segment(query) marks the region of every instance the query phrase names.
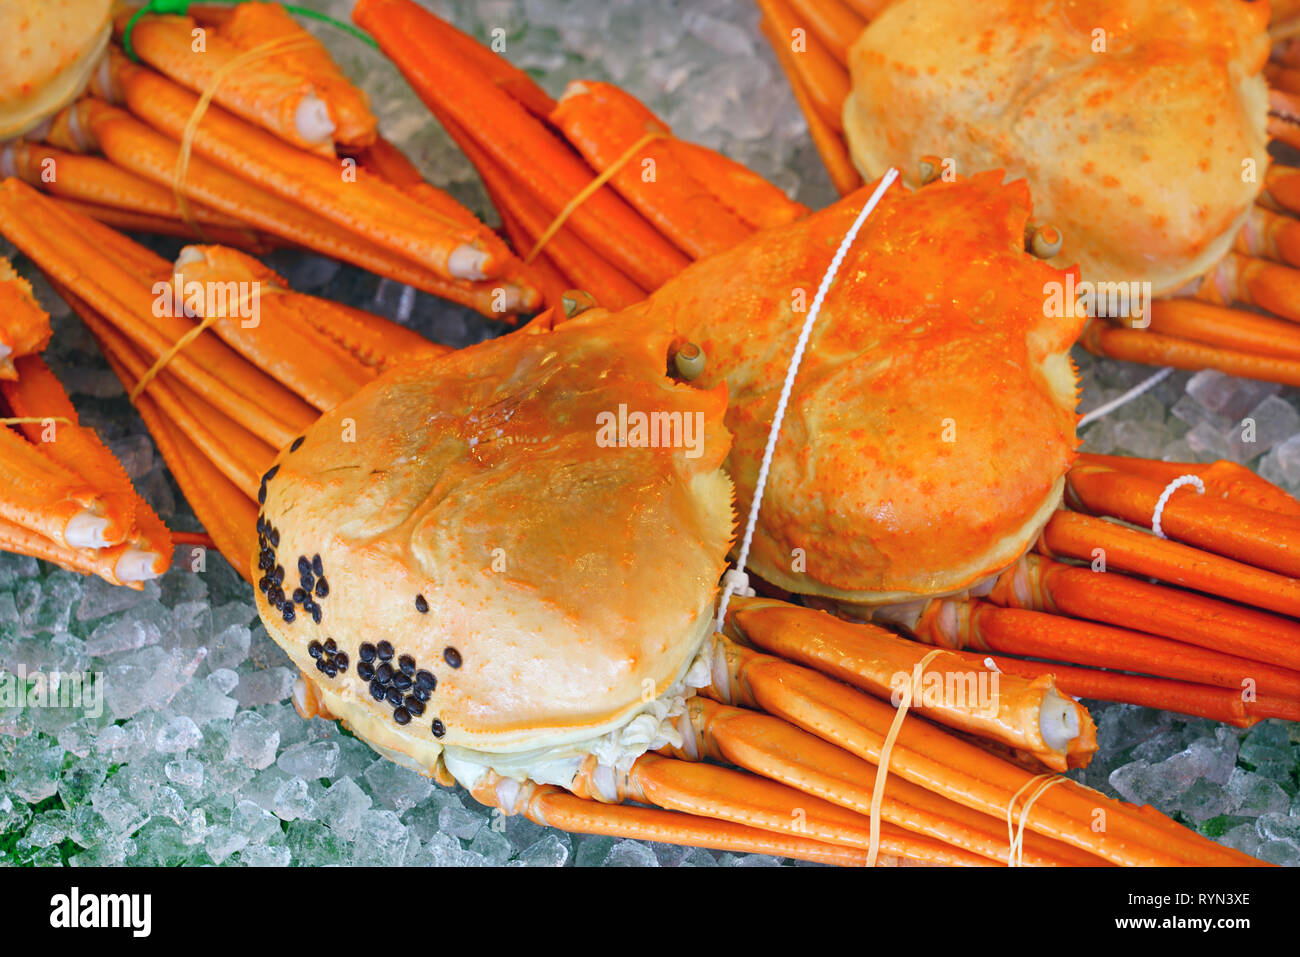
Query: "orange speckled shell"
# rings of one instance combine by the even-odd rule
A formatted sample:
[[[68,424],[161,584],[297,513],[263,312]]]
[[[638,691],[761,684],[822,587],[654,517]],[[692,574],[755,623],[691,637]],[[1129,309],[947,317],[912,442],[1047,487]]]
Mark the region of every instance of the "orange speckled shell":
[[[66,105],[80,93],[97,57],[102,53],[109,37],[111,0],[4,0],[0,5],[0,142],[22,134]]]
[[[1268,4],[1228,0],[989,0],[974,4],[944,0],[901,0],[874,21],[849,52],[854,92],[845,105],[845,127],[855,161],[869,175],[878,176],[891,164],[913,174],[923,154],[955,158],[959,174],[997,168],[1029,179],[1038,217],[1061,228],[1065,241],[1056,265],[1079,264],[1085,281],[1152,281],[1156,294],[1172,291],[1203,272],[1224,255],[1256,196],[1266,165],[1267,90],[1260,72],[1268,52]],[[1245,160],[1255,161],[1255,179],[1243,176]]]
[[[1044,289],[1066,275],[1022,251],[1030,200],[1023,180],[1003,186],[997,172],[954,183],[937,183],[914,193],[893,187],[866,223],[826,299],[795,385],[768,483],[750,564],[762,577],[792,591],[871,604],[955,591],[1010,563],[1028,547],[1060,496],[1062,478],[1074,454],[1076,382],[1067,354],[1084,320],[1045,318]],[[674,324],[681,335],[702,345],[709,357],[703,385],[726,383],[731,396],[726,419],[735,441],[728,463],[742,517],[749,506],[778,393],[805,314],[791,309],[796,289],[809,305],[835,250],[868,196],[871,186],[796,224],[761,234],[732,250],[697,263],[632,311]],[[796,570],[801,548],[807,571]]]
[[[722,423],[726,389],[700,390],[665,376],[671,334],[595,311],[553,328],[545,316],[514,334],[438,358],[401,364],[319,419],[297,450],[281,452],[262,512],[281,535],[277,555],[290,593],[298,579],[297,556],[320,554],[329,586],[320,626],[300,611],[288,625],[259,592],[257,605],[270,633],[314,684],[327,709],[380,749],[430,771],[443,745],[507,752],[583,739],[618,725],[682,674],[707,630],[696,623],[710,612],[734,527],[730,484],[720,467],[730,442]],[[391,718],[393,707],[372,700],[355,668],[360,644],[385,640],[439,680],[425,714],[400,727]],[[599,446],[597,417],[623,403],[629,410],[698,413],[705,432],[701,450]],[[328,638],[349,654],[354,665],[332,680],[316,671],[307,644]],[[448,646],[460,652],[462,667],[452,668],[443,658]],[[441,741],[430,733],[435,716],[447,726]],[[424,595],[429,611],[417,611],[415,596]]]

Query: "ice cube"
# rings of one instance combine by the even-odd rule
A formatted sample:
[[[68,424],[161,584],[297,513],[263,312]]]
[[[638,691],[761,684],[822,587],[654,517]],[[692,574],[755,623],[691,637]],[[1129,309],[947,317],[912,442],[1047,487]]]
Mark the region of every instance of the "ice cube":
[[[180,715],[170,720],[160,733],[155,744],[156,751],[166,754],[178,754],[198,747],[202,740],[202,735],[195,721],[187,715]]]
[[[331,785],[318,803],[317,811],[319,818],[323,821],[344,840],[351,840],[355,835],[360,825],[362,814],[372,807],[372,799],[350,778],[342,778]]]
[[[404,862],[411,837],[395,812],[386,810],[368,810],[362,812],[360,824],[353,848],[353,862],[359,865],[392,867],[401,866]]]
[[[1234,769],[1227,783],[1229,813],[1254,817],[1267,813],[1286,813],[1290,805],[1290,796],[1275,782],[1263,776],[1238,767]]]
[[[165,767],[165,773],[167,778],[179,786],[198,789],[202,786],[204,778],[204,765],[196,759],[182,759],[168,762]]]
[[[215,864],[222,864],[228,857],[244,848],[249,843],[247,836],[226,825],[217,825],[209,830],[204,840],[204,846],[209,856]]]
[[[230,746],[230,756],[243,762],[247,767],[258,770],[269,767],[275,760],[280,741],[280,733],[268,720],[256,712],[245,711],[235,715]]]
[[[328,740],[293,745],[281,754],[277,762],[279,768],[288,774],[307,779],[331,778],[337,773],[339,754],[337,741]]]
[[[652,850],[645,844],[631,840],[620,840],[610,848],[603,862],[604,866],[611,867],[655,867],[660,866],[658,860]]]
[[[373,762],[363,775],[364,779],[377,803],[394,810],[400,815],[428,798],[434,787],[428,778],[410,769],[399,766],[389,761],[381,759]]]
[[[562,867],[567,863],[572,852],[571,841],[568,835],[561,831],[551,830],[519,854],[518,861],[521,865],[532,867]]]

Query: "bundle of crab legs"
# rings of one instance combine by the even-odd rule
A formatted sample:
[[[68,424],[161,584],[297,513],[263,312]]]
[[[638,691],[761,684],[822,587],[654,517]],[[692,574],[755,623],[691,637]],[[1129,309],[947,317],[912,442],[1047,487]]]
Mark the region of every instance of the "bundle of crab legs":
[[[813,295],[875,183],[815,214],[722,155],[680,140],[632,96],[604,83],[573,83],[558,102],[505,60],[409,0],[360,0],[353,14],[477,167],[504,224],[501,239],[380,138],[363,96],[281,6],[197,4],[186,12],[110,11],[59,60],[63,94],[4,106],[10,140],[0,154],[0,233],[38,268],[94,335],[211,540],[249,582],[268,632],[303,673],[293,696],[300,713],[337,719],[383,755],[506,812],[565,829],[849,864],[1177,865],[1259,863],[1146,808],[1115,801],[1066,777],[1097,750],[1095,727],[1080,698],[1129,702],[1246,726],[1264,718],[1300,719],[1299,502],[1247,469],[1230,463],[1171,463],[1078,453],[1074,344],[1095,322],[1082,310],[1047,316],[1042,291],[1080,275],[1057,264],[1059,230],[1034,220],[1030,184],[994,170],[883,188],[832,283]],[[39,358],[50,328],[28,285],[6,266],[0,274],[0,383],[7,407],[0,544],[130,587],[167,570],[173,540]],[[253,255],[281,244],[336,257],[507,321],[538,313],[513,333],[454,351],[383,318],[294,291]],[[717,606],[737,527],[762,487],[746,568],[755,584]],[[114,227],[193,238],[170,263]],[[788,398],[781,388],[812,300],[821,305]],[[257,296],[258,321],[229,306]],[[188,291],[225,289],[224,303]]]

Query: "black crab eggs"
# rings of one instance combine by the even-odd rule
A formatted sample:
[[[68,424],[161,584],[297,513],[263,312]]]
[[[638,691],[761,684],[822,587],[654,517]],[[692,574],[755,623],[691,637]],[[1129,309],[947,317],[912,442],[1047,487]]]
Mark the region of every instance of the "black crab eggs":
[[[439,682],[434,672],[420,666],[411,654],[398,654],[389,640],[362,641],[355,650],[356,665],[354,673],[372,699],[391,709],[390,718],[395,725],[403,727],[424,716]],[[256,529],[258,534],[258,569],[263,573],[256,584],[270,606],[278,612],[285,626],[299,621],[299,609],[319,627],[325,615],[321,602],[331,593],[320,553],[297,555],[295,565],[299,584],[290,592],[285,584],[286,571],[280,555],[281,531],[264,512],[259,512]],[[331,637],[310,640],[306,649],[320,675],[331,681],[347,675],[354,656]],[[265,507],[270,484],[281,468],[277,463],[262,476],[258,502]],[[460,669],[463,660],[457,649],[448,645],[441,656],[448,667]],[[444,737],[447,728],[441,719],[433,717],[428,728],[434,738]],[[430,605],[422,594],[416,594],[413,603],[418,614],[428,614]],[[288,451],[300,449],[305,437],[297,438]]]

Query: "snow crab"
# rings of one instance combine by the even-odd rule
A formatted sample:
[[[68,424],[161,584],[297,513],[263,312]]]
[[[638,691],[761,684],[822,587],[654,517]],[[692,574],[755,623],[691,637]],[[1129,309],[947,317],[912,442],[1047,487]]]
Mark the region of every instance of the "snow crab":
[[[1077,276],[1035,264],[1020,243],[1049,258],[1022,184],[999,189],[997,173],[929,185],[900,205],[881,209],[859,244],[890,282],[857,287],[839,303],[832,297],[795,386],[791,426],[775,450],[773,476],[749,568],[771,584],[943,644],[995,652],[1004,670],[1043,674],[1042,657],[1070,693],[1170,708],[1243,725],[1265,716],[1300,717],[1296,568],[1282,542],[1295,534],[1296,501],[1246,469],[1226,463],[1204,466],[1093,456],[1074,457],[1074,382],[1064,352],[1083,318],[1078,314],[1046,320],[1041,295]],[[784,366],[819,273],[856,207],[842,205],[812,216],[765,181],[713,152],[678,139],[638,101],[609,84],[573,82],[558,103],[501,58],[408,0],[361,0],[354,12],[477,166],[513,240],[545,274],[548,301],[576,301],[563,290],[577,285],[608,307],[629,305],[647,291],[628,264],[642,248],[671,276],[642,310],[647,322],[666,321],[709,354],[705,382],[726,381],[733,397],[726,422],[737,438],[729,463],[742,509],[750,495]],[[1149,529],[1168,484],[1186,474],[1203,483],[1208,495],[1169,495],[1161,535],[1124,528],[1100,515]],[[975,369],[1017,367],[1009,377],[952,380],[936,367],[951,358]],[[963,276],[925,266],[940,248],[967,250]],[[1001,407],[1025,409],[1024,427],[991,406],[988,389],[1009,390]],[[1263,697],[1241,694],[1261,665],[1269,672]],[[1025,472],[1004,471],[1013,444],[1026,458]],[[658,240],[627,249],[623,238],[647,232]],[[878,358],[871,349],[906,351],[907,362]],[[1015,343],[994,357],[985,352],[1005,334]],[[1050,486],[1053,474],[1064,479],[1064,507]],[[1161,579],[1174,589],[1099,570]],[[671,258],[697,260],[683,274]],[[980,345],[973,322],[994,338]]]
[[[1268,139],[1299,144],[1292,47],[1278,44],[1270,63],[1269,5],[1226,0],[1179,2],[1036,3],[1011,0],[973,7],[932,0],[759,0],[766,31],[794,86],[819,149],[842,192],[895,164],[912,180],[992,168],[1028,178],[1038,213],[1051,228],[1053,263],[1082,266],[1082,280],[1110,291],[1144,288],[1159,298],[1149,309],[1108,293],[1082,340],[1092,352],[1122,359],[1190,369],[1213,368],[1238,375],[1300,385],[1300,255],[1296,169],[1269,160]]]

